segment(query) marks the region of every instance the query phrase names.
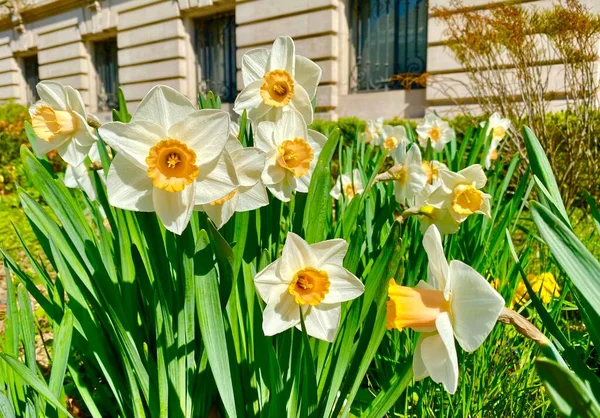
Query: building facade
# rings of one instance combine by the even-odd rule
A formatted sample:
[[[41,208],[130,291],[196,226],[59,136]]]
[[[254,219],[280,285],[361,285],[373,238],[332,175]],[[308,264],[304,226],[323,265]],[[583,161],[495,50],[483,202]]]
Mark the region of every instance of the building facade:
[[[343,116],[418,118],[430,106],[442,112],[450,111],[454,98],[442,89],[412,85],[406,79],[424,73],[446,79],[467,77],[444,45],[444,28],[429,11],[431,6],[447,4],[446,0],[101,0],[0,0],[0,99],[29,103],[36,100],[35,84],[40,80],[56,80],[79,89],[91,113],[109,115],[108,111],[117,106],[117,88],[121,87],[132,111],[154,84],[166,84],[184,93],[193,100],[198,91],[214,90],[229,107],[242,86],[240,68],[242,55],[251,48],[269,46],[277,36],[288,35],[295,38],[297,53],[311,59],[321,66],[323,73],[316,101],[317,118],[332,119]],[[465,6],[483,8],[515,0],[463,0]],[[552,4],[550,0],[516,0],[526,5]],[[459,91],[455,94],[460,98],[467,91]]]

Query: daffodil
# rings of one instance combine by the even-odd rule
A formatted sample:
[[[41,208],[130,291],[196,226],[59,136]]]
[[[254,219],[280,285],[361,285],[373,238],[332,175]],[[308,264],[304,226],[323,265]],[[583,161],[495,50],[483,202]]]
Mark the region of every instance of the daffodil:
[[[423,169],[420,150],[416,144],[411,144],[407,152],[407,141],[402,141],[391,154],[396,164],[393,183],[395,198],[398,203],[404,204],[413,199],[425,186],[427,182],[427,177]]]
[[[342,174],[335,184],[330,193],[333,198],[340,201],[342,195],[344,195],[346,199],[350,200],[359,194],[363,193],[364,189],[362,182],[360,171],[357,169],[352,170],[352,176],[346,174]]]
[[[38,139],[35,144],[34,149],[37,155],[41,157],[51,151],[56,149],[65,162],[74,166],[79,166],[85,159],[95,141],[93,132],[87,123],[87,117],[82,97],[78,91],[69,86],[64,86],[60,83],[52,81],[41,81],[36,87],[40,100],[29,108],[32,128]]]
[[[326,139],[322,134],[308,129],[301,114],[293,109],[285,113],[277,122],[263,121],[258,124],[255,140],[255,145],[266,153],[266,162],[262,177],[263,182],[275,197],[283,201],[289,201],[294,191],[304,193],[308,192],[308,188],[314,168]]]
[[[226,142],[225,148],[229,155],[236,174],[234,182],[236,186],[234,190],[224,197],[207,204],[202,205],[199,209],[206,212],[219,229],[231,218],[235,212],[243,212],[253,210],[263,206],[268,205],[269,201],[265,188],[261,180],[261,176],[265,165],[265,153],[257,148],[244,148],[238,140],[232,138]]]
[[[384,134],[383,127],[384,127],[383,122],[383,118],[379,118],[374,121],[369,119],[366,123],[364,134],[366,143],[371,143],[375,145],[381,145],[383,138]]]
[[[486,136],[492,136],[490,147],[486,155],[485,164],[486,169],[490,168],[493,161],[495,161],[498,157],[497,149],[500,143],[505,137],[511,124],[509,119],[503,119],[497,112],[491,115],[487,127]],[[485,126],[484,122],[481,126]]]
[[[532,289],[545,305],[549,303],[553,300],[552,299],[560,297],[560,287],[551,271],[537,275],[529,274],[527,277]],[[515,304],[521,305],[529,300],[529,294],[523,281],[521,280],[518,285],[511,306]]]
[[[85,192],[91,201],[95,201],[97,197],[95,189],[93,185],[92,174],[87,164],[84,162],[77,166],[67,165],[64,177],[64,183],[67,188],[78,188]],[[100,157],[97,143],[94,143],[88,155],[92,164],[100,164]],[[104,180],[104,174],[103,170],[98,170],[98,173],[101,180]]]
[[[385,149],[390,152],[396,150],[401,144],[403,145],[407,143],[408,141],[405,128],[400,125],[396,126],[384,125],[383,128],[383,138],[380,145]]]
[[[427,185],[437,186],[441,184],[439,173],[444,170],[448,170],[448,167],[444,164],[436,160],[429,161],[422,161],[422,168],[427,178]]]
[[[430,113],[425,116],[421,124],[418,125],[416,130],[419,138],[419,142],[422,148],[426,149],[429,140],[433,149],[438,152],[442,151],[445,145],[454,139],[455,135],[454,130],[449,126],[448,122],[444,121],[433,113]]]
[[[107,179],[107,189],[109,201],[113,206],[132,211],[156,212],[166,229],[180,235],[189,222],[193,210],[196,205],[204,205],[225,197],[235,189],[235,172],[224,148],[229,136],[229,114],[219,110],[196,110],[188,99],[180,93],[166,86],[157,86],[152,89],[141,102],[130,123],[113,122],[105,124],[99,129],[99,133],[106,143],[118,152],[112,162]]]
[[[476,164],[468,167],[456,173],[445,170],[440,173],[440,178],[443,184],[432,192],[428,200],[431,206],[438,208],[447,208],[454,219],[459,223],[463,222],[470,214],[478,213],[490,217],[490,205],[489,200],[491,196],[479,190],[485,186],[487,179],[480,165]]]
[[[316,94],[316,90],[320,80],[322,71],[319,66],[307,58],[295,54],[295,46],[291,37],[283,36],[276,39],[271,50],[262,48],[249,50],[242,58],[241,70],[244,88],[235,100],[234,111],[240,115],[246,109],[250,119],[256,123],[262,120],[276,121],[280,118],[282,113],[290,109],[295,109],[301,113],[308,125],[313,121],[313,110],[311,102]]]
[[[428,255],[428,282],[422,281],[414,288],[397,285],[394,279],[390,280],[387,307],[387,329],[399,329],[410,328],[420,333],[413,357],[413,370],[415,379],[420,380],[429,376],[434,381],[443,385],[446,391],[452,394],[456,392],[458,381],[458,362],[454,338],[466,352],[472,352],[480,346],[493,328],[504,306],[504,300],[489,284],[482,276],[469,266],[457,260],[448,263],[445,258],[438,230],[433,226],[427,230],[423,240],[423,244]]]
[[[287,236],[281,257],[269,265],[255,276],[254,281],[257,292],[266,304],[263,314],[263,330],[266,336],[274,335],[293,327],[301,328],[301,310],[308,335],[327,341],[333,341],[340,322],[341,303],[359,297],[364,291],[364,286],[359,279],[343,267],[343,260],[348,248],[347,241],[340,239],[329,240],[310,245],[299,236],[290,232]]]
[[[429,199],[431,195],[439,186],[434,186],[427,184],[421,191],[417,193],[411,206],[401,214],[403,217],[416,216],[420,223],[422,233],[426,231],[431,225],[435,225],[439,231],[444,234],[451,234],[456,233],[459,229],[459,224],[451,214],[449,209],[443,206],[439,207],[435,207],[430,204]]]

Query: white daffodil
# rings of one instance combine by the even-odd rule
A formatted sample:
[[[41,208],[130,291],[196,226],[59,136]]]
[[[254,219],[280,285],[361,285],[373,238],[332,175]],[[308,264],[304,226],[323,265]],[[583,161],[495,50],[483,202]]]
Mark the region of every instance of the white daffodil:
[[[36,87],[40,100],[29,108],[32,128],[38,138],[34,147],[36,154],[40,157],[55,149],[66,163],[77,166],[83,162],[95,140],[93,132],[87,123],[87,117],[84,104],[79,92],[69,86],[64,86],[60,83],[51,81],[41,81]]]
[[[94,186],[93,185],[92,174],[89,168],[85,162],[77,166],[67,165],[65,172],[64,181],[65,186],[69,188],[79,188],[84,191],[91,201],[95,201],[97,197]],[[100,164],[100,157],[97,144],[97,142],[92,146],[88,155],[92,164]],[[98,173],[101,180],[104,180],[104,174],[103,170],[98,170]]]
[[[435,225],[440,232],[444,234],[451,234],[456,233],[459,229],[459,224],[450,213],[449,209],[445,207],[438,208],[433,206],[428,202],[431,195],[439,186],[434,186],[427,184],[421,191],[416,194],[412,205],[402,213],[402,217],[412,216],[416,216],[420,223],[423,234],[431,225]]]
[[[407,152],[408,141],[406,140],[399,144],[391,154],[398,169],[395,173],[393,182],[396,201],[401,204],[405,204],[412,199],[419,192],[424,188],[427,182],[427,175],[423,169],[420,150],[416,144],[411,144]]]
[[[293,191],[306,193],[319,155],[326,141],[326,137],[320,133],[307,129],[304,119],[298,111],[292,110],[284,113],[280,120],[276,122],[265,121],[258,123],[255,145],[267,154],[265,168],[262,175],[263,182],[276,198],[283,201],[289,201]]]
[[[447,170],[440,172],[440,178],[443,184],[430,194],[428,201],[431,206],[438,208],[447,208],[454,219],[459,223],[463,222],[470,214],[479,213],[490,218],[490,195],[479,190],[484,187],[487,181],[485,174],[482,168],[479,164],[474,164],[456,173]]]
[[[357,195],[363,193],[364,189],[362,182],[360,171],[357,169],[352,170],[352,176],[346,174],[342,174],[338,180],[336,180],[335,184],[330,193],[333,198],[340,201],[342,195],[344,195],[347,200],[351,200],[353,198]]]
[[[300,112],[308,124],[312,123],[313,115],[312,100],[316,94],[316,90],[320,80],[322,72],[321,68],[306,57],[295,55],[295,46],[291,37],[283,36],[276,39],[271,50],[262,48],[250,50],[242,58],[242,75],[244,88],[235,100],[234,111],[241,115],[246,109],[250,119],[256,123],[263,120],[277,121],[281,116],[282,112],[293,108]]]
[[[501,118],[500,114],[496,112],[490,116],[489,122],[487,127],[486,136],[492,136],[490,147],[488,150],[485,161],[485,165],[486,169],[490,169],[492,161],[495,161],[498,157],[497,149],[500,143],[505,137],[511,125],[510,120]],[[485,126],[485,122],[482,122],[481,127]]]
[[[404,126],[399,125],[395,126],[385,125],[383,128],[383,139],[380,145],[386,150],[391,152],[395,150],[402,144],[406,143],[408,140],[406,132]]]
[[[196,110],[190,101],[180,93],[166,86],[156,86],[144,97],[130,123],[112,122],[104,125],[98,130],[102,139],[118,152],[112,162],[107,179],[108,200],[113,206],[128,210],[148,212],[155,212],[167,229],[177,234],[181,234],[189,222],[193,210],[196,205],[204,205],[225,197],[235,189],[234,183],[236,176],[224,147],[229,137],[229,114],[219,110]]]
[[[448,122],[444,121],[431,112],[430,114],[425,115],[424,119],[421,124],[418,125],[416,130],[419,138],[419,143],[424,150],[427,146],[429,140],[433,149],[438,152],[442,151],[445,145],[454,139],[455,135],[454,130],[449,126]]]
[[[263,314],[263,332],[268,336],[277,334],[295,326],[301,328],[300,310],[302,310],[307,333],[313,337],[331,342],[333,341],[340,321],[341,303],[359,297],[364,291],[364,286],[359,279],[343,267],[343,260],[348,248],[347,241],[340,239],[329,240],[310,245],[299,236],[290,232],[287,236],[281,257],[272,263],[256,275],[254,280],[257,291],[266,304]]]
[[[427,185],[437,186],[441,184],[441,180],[439,174],[441,171],[448,170],[448,167],[443,163],[436,160],[429,161],[423,161],[422,164],[423,171],[425,172],[427,179]]]
[[[505,304],[503,299],[478,272],[462,262],[453,259],[449,265],[445,258],[439,233],[434,225],[427,230],[422,242],[428,255],[428,282],[421,282],[414,288],[397,285],[394,280],[390,280],[387,307],[387,329],[410,328],[421,333],[417,342],[413,358],[413,369],[415,380],[420,380],[429,376],[434,381],[443,385],[446,391],[452,394],[456,392],[458,381],[458,362],[454,338],[466,352],[472,352],[480,346],[493,328]]]
[[[371,143],[375,145],[381,146],[384,138],[383,122],[384,120],[383,118],[379,118],[375,121],[369,119],[366,123],[364,134],[365,134],[365,143]]]
[[[261,180],[261,176],[265,166],[265,153],[257,148],[244,148],[238,140],[232,138],[226,142],[225,148],[229,155],[236,174],[235,189],[223,198],[217,200],[201,206],[199,209],[206,212],[219,229],[231,218],[235,212],[243,212],[253,210],[263,206],[268,205],[269,201],[265,188]]]

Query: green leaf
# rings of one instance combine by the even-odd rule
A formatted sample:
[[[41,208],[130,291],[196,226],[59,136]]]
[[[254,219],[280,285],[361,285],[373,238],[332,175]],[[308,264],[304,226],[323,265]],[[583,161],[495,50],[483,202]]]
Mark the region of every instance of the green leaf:
[[[557,209],[565,223],[570,226],[569,219],[554,175],[551,166],[542,146],[537,138],[531,129],[525,126],[522,131],[531,169],[533,174],[538,177],[552,198],[552,202]]]
[[[590,208],[591,213],[598,233],[600,234],[600,211],[597,204],[589,193],[585,192],[585,198]]]
[[[404,392],[411,381],[413,376],[412,365],[411,363],[405,363],[400,370],[396,372],[389,383],[388,387],[383,389],[376,397],[366,410],[362,413],[361,417],[369,418],[382,417],[386,415],[391,408],[395,405],[397,401]]]
[[[0,392],[0,416],[4,418],[15,418],[15,413],[11,404],[9,400],[3,392]]]
[[[54,356],[52,360],[52,366],[49,383],[49,388],[58,399],[63,389],[63,383],[69,357],[70,350],[73,331],[73,316],[71,310],[67,309],[65,312],[59,328],[54,337],[54,346],[53,348]]]
[[[340,130],[336,129],[330,135],[320,155],[311,179],[303,220],[303,228],[305,232],[305,238],[308,243],[313,243],[321,241],[327,238],[328,224],[330,221],[331,203],[331,199],[329,194],[331,189],[331,177],[329,165],[335,151],[338,142],[340,138]]]
[[[224,312],[221,307],[218,278],[216,263],[210,246],[206,246],[196,254],[194,261],[196,289],[196,305],[199,324],[209,363],[222,401],[229,417],[243,416],[242,407],[238,403],[241,399],[233,389],[232,378],[232,373],[228,356],[229,351],[227,346],[224,321]],[[199,241],[205,242],[209,241],[208,234],[202,229],[199,233]]]
[[[69,417],[73,418],[71,414],[67,410],[54,395],[46,384],[41,379],[36,376],[36,374],[24,365],[14,358],[4,353],[0,353],[0,358],[6,362],[24,381],[42,396],[53,406],[65,414]]]
[[[531,208],[534,221],[542,237],[547,244],[555,258],[568,275],[571,280],[593,310],[595,321],[586,325],[590,327],[600,327],[600,264],[567,226],[556,216],[537,202],[532,202]]]
[[[542,358],[535,361],[536,368],[544,385],[547,389],[554,404],[561,414],[565,416],[577,416],[593,418],[600,416],[600,405],[586,386],[573,372],[551,360]]]

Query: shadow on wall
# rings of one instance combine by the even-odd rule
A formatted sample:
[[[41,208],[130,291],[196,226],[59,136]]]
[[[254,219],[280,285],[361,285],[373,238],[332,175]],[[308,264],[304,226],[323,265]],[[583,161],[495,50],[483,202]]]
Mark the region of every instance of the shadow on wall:
[[[340,96],[339,105],[336,110],[339,117],[346,117],[359,115],[365,119],[375,119],[382,117],[385,119],[391,119],[397,116],[402,119],[411,118],[419,118],[423,117],[427,105],[425,89],[417,89],[413,90],[394,90],[383,92],[379,91],[373,92],[356,93]]]

